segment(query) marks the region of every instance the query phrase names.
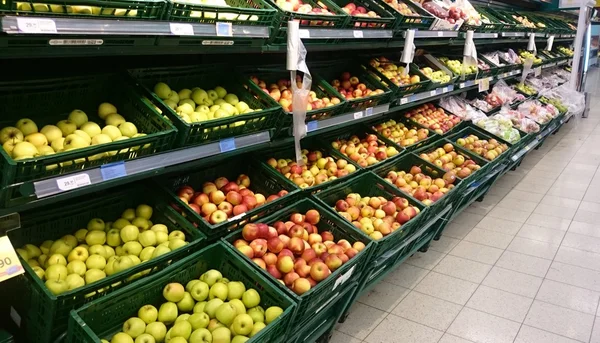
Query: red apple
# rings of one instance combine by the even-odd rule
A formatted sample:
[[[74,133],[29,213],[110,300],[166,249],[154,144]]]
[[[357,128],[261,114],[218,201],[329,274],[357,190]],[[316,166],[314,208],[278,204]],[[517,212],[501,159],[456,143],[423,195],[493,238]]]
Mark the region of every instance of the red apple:
[[[238,185],[241,185],[247,188],[248,187],[250,186],[250,179],[247,175],[243,174],[240,174],[237,179],[236,181]]]
[[[306,249],[305,249],[303,253],[301,255],[301,259],[305,260],[307,262],[315,258],[317,258],[317,255],[314,249],[310,248]]]
[[[278,258],[279,258],[283,256],[288,256],[292,258],[294,258],[294,255],[292,251],[286,248],[285,248],[278,254]]]
[[[267,239],[269,239],[273,238],[278,237],[278,233],[276,229],[273,227],[269,226],[268,228]]]
[[[297,273],[292,271],[286,274],[283,279],[286,286],[292,286],[292,285],[296,279],[300,278],[300,277]]]
[[[194,194],[194,189],[190,186],[186,185],[181,187],[180,187],[177,192],[177,194],[178,196],[186,199],[186,200],[190,200]]]
[[[218,190],[210,193],[209,196],[211,202],[217,205],[224,201],[226,197],[225,198],[225,194],[222,191]]]
[[[245,225],[242,230],[242,235],[246,241],[252,241],[258,238],[259,232],[258,226],[255,224],[251,223]]]
[[[249,258],[252,259],[254,256],[254,251],[249,245],[246,245],[238,247],[238,250]]]
[[[331,254],[325,259],[325,263],[327,266],[332,272],[341,267],[343,263],[341,259],[336,255],[335,254]]]
[[[280,272],[285,274],[290,272],[293,270],[294,264],[293,258],[289,256],[283,256],[279,257],[277,262],[276,264],[277,268]]]
[[[254,256],[258,258],[264,256],[267,251],[267,241],[264,239],[261,238],[253,240],[250,244],[250,246],[254,251]]]
[[[193,204],[188,204],[189,208],[193,210],[192,211],[196,212],[198,214],[202,213],[201,212],[201,208],[197,205],[192,203]]]
[[[218,205],[218,209],[226,213],[226,214],[229,218],[231,216],[233,212],[233,205],[227,202],[223,202]]]
[[[304,220],[303,215],[299,213],[295,213],[290,216],[290,221],[291,221],[296,224],[301,224]]]
[[[210,216],[210,221],[208,221],[212,224],[218,224],[223,222],[227,220],[227,215],[224,211],[220,210],[216,210],[218,211],[214,211]]]
[[[263,259],[267,265],[275,265],[278,259],[277,255],[273,253],[269,252],[267,252],[263,257]]]
[[[300,255],[304,252],[305,247],[304,245],[304,241],[300,238],[296,237],[292,237],[289,242],[288,245],[288,249],[294,253],[294,254],[299,256]]]
[[[214,212],[218,210],[217,205],[216,205],[212,203],[207,203],[202,206],[201,211],[203,216],[209,216]]]
[[[267,263],[266,268],[267,272],[276,279],[281,279],[282,277],[282,273],[277,269],[276,265],[268,265]]]
[[[301,225],[294,225],[288,232],[288,234],[291,238],[294,237],[302,238],[304,235],[305,230],[303,226]]]
[[[258,237],[261,238],[267,239],[268,238],[269,226],[263,223],[257,223],[258,231]]]
[[[209,194],[213,192],[218,190],[215,184],[211,182],[207,182],[203,184],[202,188],[202,192],[206,194]]]
[[[266,270],[266,264],[264,260],[260,258],[253,258],[252,261],[258,265],[261,269]]]
[[[241,204],[233,207],[233,215],[235,216],[241,214],[242,214],[248,211],[248,209],[245,204]]]
[[[311,278],[315,280],[316,282],[320,282],[326,278],[331,274],[331,270],[329,268],[325,263],[321,262],[315,262],[311,267],[310,274]]]
[[[322,238],[320,234],[316,233],[312,233],[309,235],[308,242],[311,246],[312,246],[317,243],[321,243],[322,242]]]
[[[232,191],[236,192],[239,191],[239,187],[237,183],[230,181],[232,182],[229,182],[224,186],[220,189],[226,194]]]
[[[320,233],[324,242],[327,241],[333,241],[334,239],[334,237],[332,233],[328,231],[324,231]]]
[[[241,246],[248,246],[248,242],[246,240],[240,239],[238,239],[233,242],[234,247],[239,248]]]
[[[280,237],[276,237],[268,239],[267,243],[269,251],[273,252],[274,253],[278,253],[285,248],[284,243],[278,238]]]
[[[235,206],[241,204],[243,199],[243,196],[237,192],[235,191],[229,191],[226,196],[226,201],[230,203]]]
[[[246,195],[248,196],[243,196],[243,203],[249,210],[253,209],[257,206],[257,202],[255,197],[254,196],[250,196]]]
[[[297,295],[301,295],[307,292],[311,289],[311,284],[309,280],[305,278],[298,278],[293,282],[292,287],[292,291],[296,293]]]
[[[316,243],[312,245],[312,249],[316,252],[317,256],[321,257],[320,256],[324,253],[327,252],[327,247],[325,244],[321,243]]]

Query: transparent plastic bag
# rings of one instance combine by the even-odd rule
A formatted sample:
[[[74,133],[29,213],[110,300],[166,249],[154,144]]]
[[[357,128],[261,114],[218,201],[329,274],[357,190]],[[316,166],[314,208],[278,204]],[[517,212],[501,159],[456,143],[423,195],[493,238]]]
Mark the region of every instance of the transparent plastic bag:
[[[514,143],[520,140],[520,135],[518,131],[512,126],[513,124],[510,118],[501,114],[497,114],[490,117],[485,116],[483,113],[479,112],[479,114],[473,116],[473,121],[477,126],[482,128],[494,135],[495,135],[509,142],[510,143]]]

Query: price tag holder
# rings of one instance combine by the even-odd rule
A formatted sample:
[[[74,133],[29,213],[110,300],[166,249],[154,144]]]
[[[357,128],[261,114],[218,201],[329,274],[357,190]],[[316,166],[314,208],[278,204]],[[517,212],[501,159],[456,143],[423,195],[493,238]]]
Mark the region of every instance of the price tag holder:
[[[227,152],[232,151],[236,149],[235,138],[229,138],[219,141],[219,147],[221,152]]]
[[[465,88],[466,84],[465,86],[465,83],[460,83],[459,86],[459,88]]]
[[[299,37],[302,38],[310,38],[310,31],[306,29],[300,29],[299,32]]]
[[[540,77],[542,69],[541,66],[537,67],[534,70],[534,76],[538,77],[539,75]]]
[[[101,166],[100,170],[102,177],[104,181],[122,177],[127,176],[127,174],[124,162],[120,161],[121,162],[112,163]]]
[[[24,273],[24,270],[21,264],[16,252],[7,236],[2,236],[0,239],[0,283],[6,280]]]
[[[180,36],[193,36],[194,32],[192,24],[180,23],[170,23],[170,30],[172,34]]]
[[[373,115],[373,108],[371,107],[367,108],[365,111],[365,115],[368,117]]]
[[[363,113],[362,111],[360,112],[356,112],[353,114],[353,118],[356,120],[357,119],[363,118]]]
[[[24,33],[47,34],[57,34],[56,23],[51,19],[43,18],[19,17],[17,19],[17,25],[20,32]]]
[[[216,35],[220,37],[232,37],[233,35],[232,28],[232,24],[227,22],[216,22]]]
[[[336,288],[344,283],[349,280],[353,273],[356,266],[356,265],[349,270],[337,279],[332,290],[335,290]]]
[[[245,213],[241,213],[232,217],[227,220],[229,222],[237,220],[243,217],[246,213],[244,212]]]
[[[364,38],[363,31],[359,30],[354,30],[353,33],[354,38]]]
[[[307,123],[307,129],[306,127],[307,132],[309,132],[314,131],[318,129],[318,125],[317,121],[311,121]]]
[[[431,92],[430,90],[430,96],[435,96],[437,94],[436,90],[432,90]]]
[[[437,34],[438,37],[443,37],[444,36],[444,32],[442,31],[438,31]]]
[[[404,97],[400,99],[400,104],[406,104],[408,101],[409,100],[405,97]]]
[[[67,191],[81,187],[86,186],[91,184],[90,178],[87,173],[83,173],[71,176],[62,178],[56,180],[58,188],[63,191]]]
[[[487,78],[482,79],[478,80],[478,91],[481,92],[489,90],[490,85],[489,83],[489,79]]]
[[[449,91],[448,87],[443,87],[442,91],[443,93],[447,93]]]

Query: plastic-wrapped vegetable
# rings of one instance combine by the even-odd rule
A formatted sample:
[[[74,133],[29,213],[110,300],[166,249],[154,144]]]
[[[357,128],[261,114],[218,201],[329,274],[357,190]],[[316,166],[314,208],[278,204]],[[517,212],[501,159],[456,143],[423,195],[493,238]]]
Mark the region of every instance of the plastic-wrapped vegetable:
[[[539,132],[540,128],[538,124],[533,120],[529,119],[522,113],[518,111],[510,109],[509,107],[503,107],[497,115],[497,116],[501,117],[510,121],[513,126],[523,131],[528,133],[533,132]]]
[[[512,126],[512,122],[509,117],[504,116],[499,114],[489,117],[482,114],[481,116],[474,117],[473,121],[476,125],[497,136],[511,143],[514,143],[520,140],[520,135],[518,131]]]
[[[532,119],[541,124],[545,124],[552,120],[553,118],[552,114],[537,100],[530,100],[525,102],[518,107],[518,111],[525,116]]]

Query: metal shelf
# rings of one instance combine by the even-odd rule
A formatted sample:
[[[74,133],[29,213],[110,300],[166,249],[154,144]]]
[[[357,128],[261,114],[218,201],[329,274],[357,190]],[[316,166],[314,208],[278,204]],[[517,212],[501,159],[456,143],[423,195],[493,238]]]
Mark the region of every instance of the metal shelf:
[[[350,29],[341,29],[319,28],[308,28],[306,29],[300,29],[299,32],[300,38],[309,40],[314,39],[391,39],[393,36],[393,30],[372,30]]]
[[[389,103],[357,111],[336,116],[328,119],[311,121],[306,124],[307,133],[313,134],[322,133],[324,129],[339,127],[340,125],[345,126],[350,125],[370,119],[376,118],[381,116],[389,111],[390,104]]]

